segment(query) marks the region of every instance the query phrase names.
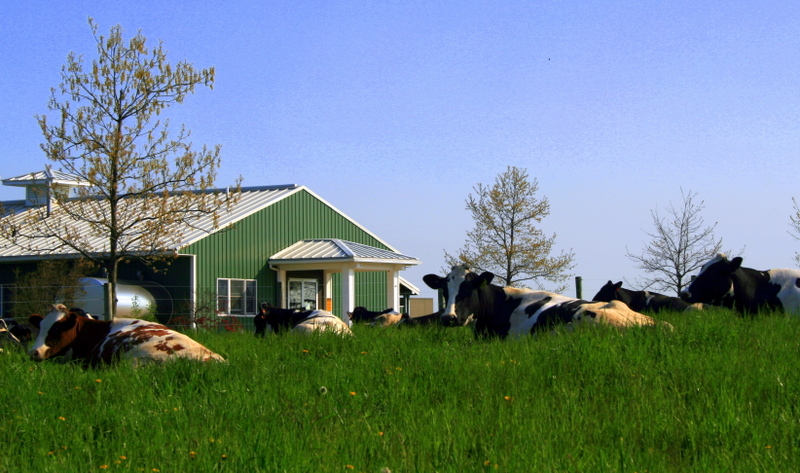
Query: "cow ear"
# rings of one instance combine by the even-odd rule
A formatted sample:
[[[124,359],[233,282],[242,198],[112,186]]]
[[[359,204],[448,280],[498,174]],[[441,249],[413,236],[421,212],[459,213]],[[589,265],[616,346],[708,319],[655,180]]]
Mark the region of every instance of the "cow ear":
[[[744,258],[740,257],[736,257],[729,263],[731,263],[730,265],[731,269],[735,271],[735,270],[739,269]]]
[[[615,284],[614,285],[615,290],[617,290],[621,288],[623,283],[624,282],[620,281]]]
[[[31,325],[38,329],[40,328],[40,324],[43,319],[42,315],[36,314],[32,314],[29,318],[28,320]]]
[[[437,275],[433,274],[428,274],[423,277],[423,281],[432,289],[440,289],[444,287],[444,279]]]
[[[479,277],[481,281],[481,284],[490,284],[495,276],[493,273],[489,272],[483,272]]]

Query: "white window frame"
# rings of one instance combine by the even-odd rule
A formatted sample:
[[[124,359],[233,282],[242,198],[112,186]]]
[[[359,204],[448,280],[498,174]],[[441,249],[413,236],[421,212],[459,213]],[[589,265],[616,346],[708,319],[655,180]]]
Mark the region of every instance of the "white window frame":
[[[222,316],[253,317],[256,315],[258,308],[257,299],[257,281],[253,279],[227,278],[217,278],[216,293],[217,291],[217,315]],[[242,308],[235,312],[231,311],[231,302],[233,298],[238,298],[234,305],[242,304]],[[241,291],[241,294],[234,292],[234,289]]]

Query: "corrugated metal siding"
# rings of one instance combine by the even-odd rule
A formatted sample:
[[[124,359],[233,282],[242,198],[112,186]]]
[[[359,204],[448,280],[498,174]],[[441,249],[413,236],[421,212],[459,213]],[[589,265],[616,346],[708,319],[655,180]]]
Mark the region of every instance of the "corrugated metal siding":
[[[198,295],[203,292],[216,293],[216,278],[258,279],[258,301],[277,302],[276,273],[268,268],[268,257],[299,240],[311,238],[340,238],[380,248],[388,248],[378,240],[318,199],[303,190],[280,201],[237,222],[234,230],[217,232],[187,247],[184,253],[197,255],[197,273]],[[385,304],[385,276],[381,273],[357,273],[357,285],[363,280],[378,288],[379,278],[383,278],[383,288],[378,295],[364,295],[360,289],[357,295],[357,304],[368,306]],[[341,309],[339,279],[334,275],[334,311]]]

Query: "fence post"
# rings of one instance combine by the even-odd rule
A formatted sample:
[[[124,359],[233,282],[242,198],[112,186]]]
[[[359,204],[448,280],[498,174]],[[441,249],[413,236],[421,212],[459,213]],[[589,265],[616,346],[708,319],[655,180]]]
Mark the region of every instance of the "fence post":
[[[113,308],[112,299],[112,292],[113,283],[107,282],[103,284],[104,290],[104,320],[113,321],[113,316],[112,312]]]
[[[582,299],[582,277],[580,276],[576,276],[575,278],[576,298],[578,299]]]

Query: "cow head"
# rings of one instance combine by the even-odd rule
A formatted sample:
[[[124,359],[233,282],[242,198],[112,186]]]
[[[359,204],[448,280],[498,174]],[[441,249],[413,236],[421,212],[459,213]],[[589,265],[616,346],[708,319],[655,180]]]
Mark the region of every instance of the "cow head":
[[[622,286],[622,281],[617,282],[616,284],[609,280],[599,291],[592,300],[595,301],[600,301],[609,302],[613,300],[622,300],[621,295],[619,290]]]
[[[688,288],[681,291],[681,298],[687,302],[692,303],[706,303],[722,305],[725,298],[733,295],[733,282],[732,275],[741,267],[742,257],[736,257],[729,261],[726,255],[720,253],[704,264],[697,276],[691,283]]]
[[[424,275],[423,280],[432,289],[442,290],[446,303],[440,319],[444,325],[467,325],[471,320],[473,316],[479,309],[479,302],[478,291],[482,286],[490,284],[494,277],[494,273],[486,272],[479,275],[470,271],[468,265],[455,265],[447,276],[443,277],[433,274]]]
[[[73,312],[69,312],[65,306],[57,303],[46,317],[37,314],[30,316],[29,321],[33,326],[39,329],[39,334],[28,354],[35,361],[41,361],[56,356],[63,355],[69,350],[77,335],[78,315]]]
[[[369,319],[369,312],[364,306],[359,306],[354,308],[352,312],[347,312],[349,319],[353,322],[358,322],[365,321]]]

